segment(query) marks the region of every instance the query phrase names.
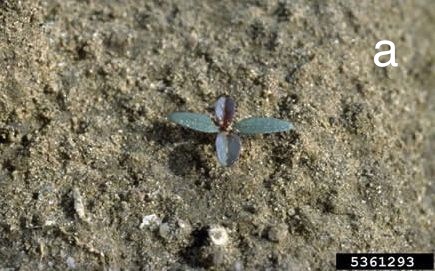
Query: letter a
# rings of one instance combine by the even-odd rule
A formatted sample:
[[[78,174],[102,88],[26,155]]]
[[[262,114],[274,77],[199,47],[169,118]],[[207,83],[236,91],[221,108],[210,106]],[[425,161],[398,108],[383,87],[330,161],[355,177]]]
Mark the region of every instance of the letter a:
[[[391,64],[393,67],[397,67],[398,65],[399,64],[395,62],[395,47],[394,43],[388,40],[381,40],[375,45],[375,49],[380,49],[381,46],[385,44],[389,46],[390,48],[390,50],[386,51],[382,51],[377,53],[374,57],[374,63],[379,67],[385,67]],[[385,63],[381,63],[379,60],[380,57],[384,55],[391,55],[390,59],[389,61]]]

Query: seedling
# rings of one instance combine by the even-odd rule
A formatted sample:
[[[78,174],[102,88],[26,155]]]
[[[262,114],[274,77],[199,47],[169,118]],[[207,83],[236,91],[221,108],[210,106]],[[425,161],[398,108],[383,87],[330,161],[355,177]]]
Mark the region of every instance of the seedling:
[[[241,141],[238,134],[245,135],[262,134],[280,132],[284,132],[294,128],[292,123],[280,119],[265,117],[254,117],[242,119],[241,121],[234,123],[234,127],[232,126],[236,108],[234,100],[230,97],[226,96],[222,96],[217,101],[215,105],[215,115],[213,119],[204,114],[185,112],[174,112],[167,117],[171,121],[194,130],[207,133],[218,133],[215,141],[217,157],[220,164],[227,167],[232,165],[239,158],[241,147]]]

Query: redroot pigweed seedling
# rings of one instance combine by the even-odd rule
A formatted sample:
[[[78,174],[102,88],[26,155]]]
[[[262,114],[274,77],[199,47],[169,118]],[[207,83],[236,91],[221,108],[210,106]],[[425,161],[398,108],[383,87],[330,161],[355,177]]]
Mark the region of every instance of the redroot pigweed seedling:
[[[238,159],[241,148],[241,141],[238,134],[246,135],[272,133],[279,132],[284,132],[294,128],[293,124],[289,122],[275,118],[261,117],[256,117],[246,118],[236,123],[232,126],[234,115],[235,115],[236,107],[234,100],[230,97],[226,96],[222,96],[217,101],[215,105],[215,115],[213,119],[206,115],[202,114],[186,112],[174,112],[167,117],[171,121],[194,130],[207,133],[218,133],[216,139],[216,152],[219,163],[223,166],[230,166]]]

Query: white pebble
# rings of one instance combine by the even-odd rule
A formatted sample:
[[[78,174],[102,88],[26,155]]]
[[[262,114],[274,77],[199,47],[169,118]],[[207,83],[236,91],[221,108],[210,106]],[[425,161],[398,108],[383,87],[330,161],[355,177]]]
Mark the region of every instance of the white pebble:
[[[158,226],[161,224],[161,220],[157,215],[153,214],[149,215],[145,215],[143,218],[142,222],[139,227],[141,229],[143,229],[145,227],[154,226]]]
[[[66,260],[66,263],[69,269],[75,269],[76,267],[76,263],[74,258],[70,257],[69,256]]]
[[[74,204],[74,208],[79,218],[84,221],[87,221],[85,213],[85,209],[83,201],[83,199],[78,188],[76,187],[74,187],[72,192],[73,194]]]
[[[228,243],[229,239],[229,237],[227,231],[224,227],[220,226],[212,226],[208,231],[209,237],[212,244],[218,246],[224,246]]]

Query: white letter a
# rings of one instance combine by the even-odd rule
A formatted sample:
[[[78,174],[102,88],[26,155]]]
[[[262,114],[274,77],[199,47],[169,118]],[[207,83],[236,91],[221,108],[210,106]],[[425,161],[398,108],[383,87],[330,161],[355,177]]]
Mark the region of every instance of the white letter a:
[[[386,51],[382,51],[377,53],[374,57],[374,63],[379,67],[385,67],[391,64],[393,67],[397,67],[398,65],[399,64],[395,62],[395,47],[394,43],[388,40],[381,40],[375,45],[375,49],[380,49],[381,46],[385,44],[389,46],[390,48],[390,50]],[[390,54],[391,56],[389,61],[385,63],[381,63],[379,60],[380,57],[384,55],[388,55]]]

